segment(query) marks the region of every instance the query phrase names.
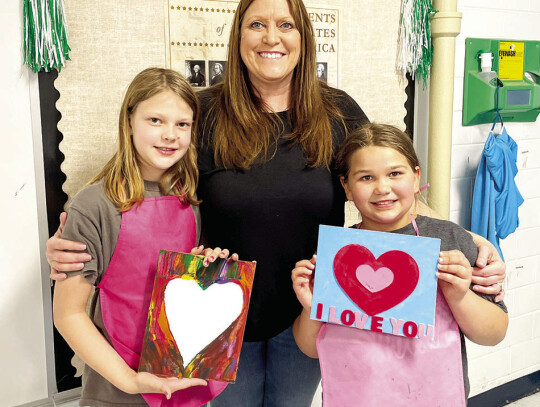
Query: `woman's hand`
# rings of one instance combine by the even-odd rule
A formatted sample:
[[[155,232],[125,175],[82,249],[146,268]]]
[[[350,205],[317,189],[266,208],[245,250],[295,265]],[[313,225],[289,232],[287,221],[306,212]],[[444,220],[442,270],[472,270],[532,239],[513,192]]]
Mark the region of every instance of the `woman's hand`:
[[[204,267],[206,267],[211,263],[213,263],[217,258],[226,259],[229,255],[229,249],[222,249],[218,247],[214,248],[215,249],[207,248],[205,249],[203,245],[193,248],[190,253],[197,255],[205,255],[203,262]],[[234,261],[238,261],[238,254],[234,253],[230,256],[230,260]]]
[[[141,372],[137,373],[135,371],[132,380],[132,384],[126,389],[128,393],[134,394],[145,393],[155,393],[164,394],[168,400],[170,399],[172,394],[177,391],[194,386],[205,386],[208,384],[205,380],[197,378],[178,378],[172,377],[164,378],[145,372]]]
[[[471,233],[474,242],[478,247],[479,251],[476,263],[476,267],[473,267],[473,275],[472,280],[473,286],[473,290],[480,293],[496,295],[495,302],[503,301],[505,295],[502,284],[506,275],[506,266],[500,257],[499,253],[495,247],[486,239],[478,235]]]
[[[474,291],[486,294],[496,295],[495,302],[501,302],[504,298],[504,293],[502,284],[505,278],[506,271],[506,267],[497,250],[488,240],[474,233],[469,231],[479,252],[475,267],[473,267],[473,274],[472,281]],[[427,216],[438,219],[443,219],[439,214],[421,202],[418,202],[417,210],[420,215]]]
[[[310,312],[312,303],[313,293],[314,272],[316,261],[316,255],[314,255],[311,260],[302,260],[296,263],[295,267],[292,271],[291,277],[293,284],[293,288],[300,303],[306,311]]]
[[[46,255],[48,263],[51,267],[50,276],[51,279],[60,281],[65,279],[68,276],[63,272],[81,270],[84,266],[84,262],[91,260],[91,256],[87,253],[85,253],[86,247],[84,243],[62,239],[62,232],[67,219],[67,212],[62,212],[60,216],[60,224],[58,229],[52,237],[48,239],[46,246]]]
[[[440,256],[437,275],[441,289],[446,300],[459,327],[468,339],[481,345],[492,346],[498,343],[504,338],[508,324],[508,315],[497,305],[475,294],[469,289],[472,277],[472,268],[463,253],[457,250],[442,252]]]
[[[444,251],[440,253],[437,275],[441,289],[448,303],[456,303],[462,300],[469,290],[472,276],[472,269],[469,262],[463,253],[457,249],[450,251]]]

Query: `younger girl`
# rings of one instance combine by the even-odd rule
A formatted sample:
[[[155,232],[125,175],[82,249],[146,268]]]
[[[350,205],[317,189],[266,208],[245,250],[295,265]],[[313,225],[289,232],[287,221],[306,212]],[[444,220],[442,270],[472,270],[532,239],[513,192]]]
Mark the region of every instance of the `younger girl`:
[[[222,391],[226,384],[198,379],[163,378],[137,371],[158,257],[160,249],[187,252],[195,246],[197,237],[198,212],[194,195],[198,177],[194,139],[198,105],[196,96],[187,81],[178,73],[168,69],[150,68],[138,74],[128,88],[119,114],[119,142],[118,151],[86,188],[79,192],[70,204],[63,236],[83,242],[92,258],[81,271],[68,273],[70,278],[56,282],[54,300],[54,324],[75,352],[86,362],[80,406],[128,406],[164,405],[200,406]],[[216,256],[227,257],[227,251],[216,250],[207,254],[205,262],[214,260]],[[96,289],[88,316],[85,308],[94,285]],[[201,246],[191,251],[196,254],[203,252]],[[142,395],[137,393],[161,393]]]
[[[463,334],[473,342],[484,345],[495,345],[505,337],[508,320],[504,303],[494,303],[492,297],[471,291],[471,264],[475,265],[477,250],[469,233],[451,222],[416,215],[416,197],[419,192],[420,167],[410,138],[397,128],[388,125],[368,124],[350,134],[337,154],[336,165],[348,199],[354,202],[362,217],[362,222],[354,227],[362,229],[441,238],[441,251],[437,274],[440,291],[437,296],[434,340],[405,338],[310,320],[312,296],[312,279],[316,259],[299,261],[292,273],[293,287],[304,309],[295,322],[293,330],[298,345],[306,355],[320,358],[324,406],[371,405],[464,406],[468,391],[467,368]]]

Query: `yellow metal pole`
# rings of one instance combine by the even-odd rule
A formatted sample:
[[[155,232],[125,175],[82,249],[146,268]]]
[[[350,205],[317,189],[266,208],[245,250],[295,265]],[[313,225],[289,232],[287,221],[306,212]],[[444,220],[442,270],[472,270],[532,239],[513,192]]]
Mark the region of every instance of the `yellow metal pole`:
[[[431,29],[433,49],[432,65],[430,79],[428,142],[428,182],[431,186],[428,190],[428,202],[429,206],[448,220],[449,214],[449,202],[451,167],[452,126],[453,108],[454,84],[455,38],[460,32],[461,20],[462,13],[457,12],[457,0],[433,0],[433,8],[438,11],[431,20]]]

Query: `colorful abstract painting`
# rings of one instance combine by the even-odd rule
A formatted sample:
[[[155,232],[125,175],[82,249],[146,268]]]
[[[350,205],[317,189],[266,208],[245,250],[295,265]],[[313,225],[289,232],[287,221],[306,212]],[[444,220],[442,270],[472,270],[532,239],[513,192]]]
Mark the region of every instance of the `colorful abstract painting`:
[[[313,319],[362,329],[414,338],[433,337],[437,283],[436,272],[440,249],[440,239],[328,226],[320,226],[311,317]]]
[[[207,267],[203,266],[203,256],[165,251],[160,251],[158,264],[149,311],[139,370],[161,376],[174,377],[187,377],[230,382],[235,381],[249,304],[256,262],[230,261],[218,258]]]

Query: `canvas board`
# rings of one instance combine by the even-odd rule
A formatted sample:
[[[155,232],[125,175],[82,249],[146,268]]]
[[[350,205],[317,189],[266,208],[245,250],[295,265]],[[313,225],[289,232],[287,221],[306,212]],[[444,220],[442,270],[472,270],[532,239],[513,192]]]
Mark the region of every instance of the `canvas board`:
[[[311,319],[378,332],[416,338],[433,335],[437,286],[436,272],[440,249],[440,239],[320,225],[316,268],[314,280],[314,292],[311,313]]]
[[[151,299],[139,370],[161,376],[174,377],[186,377],[231,382],[235,381],[256,264],[255,262],[233,261],[219,258],[207,267],[203,266],[203,256],[161,250]]]

